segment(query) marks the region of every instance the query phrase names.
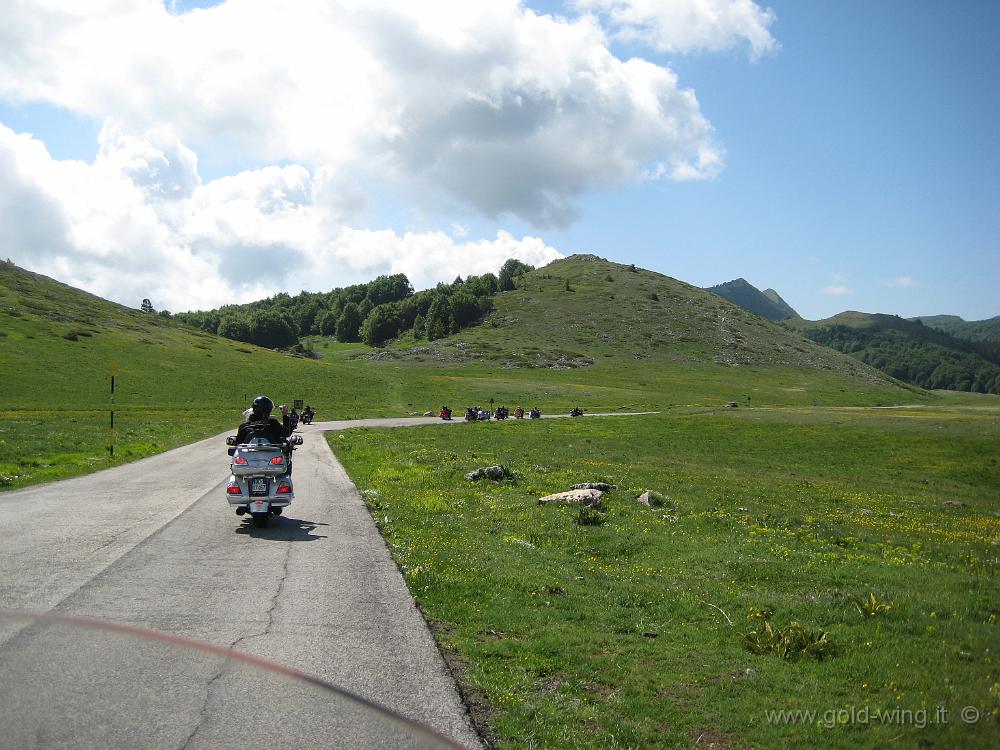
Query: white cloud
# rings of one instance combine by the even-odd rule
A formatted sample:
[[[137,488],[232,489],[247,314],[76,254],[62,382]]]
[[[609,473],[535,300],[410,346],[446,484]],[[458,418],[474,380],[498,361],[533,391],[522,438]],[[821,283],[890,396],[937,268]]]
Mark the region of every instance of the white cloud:
[[[655,33],[658,49],[721,50],[743,40],[755,55],[775,48],[767,29],[773,18],[749,1],[679,0],[671,5],[591,2],[592,12],[573,19],[537,15],[516,0],[365,0],[273,2],[269,0],[227,0],[212,8],[177,14],[177,3],[155,0],[0,0],[0,101],[49,103],[104,123],[93,162],[52,159],[41,142],[0,125],[0,238],[6,254],[24,266],[129,305],[148,296],[157,307],[181,310],[259,298],[278,291],[325,290],[385,273],[405,272],[416,286],[495,269],[510,256],[538,266],[561,255],[536,237],[515,237],[501,229],[485,240],[450,222],[473,211],[496,220],[512,214],[538,227],[569,224],[578,216],[580,195],[632,181],[710,179],[722,171],[724,155],[693,91],[684,89],[671,69],[640,59],[620,60],[609,51],[605,21],[616,35]],[[444,215],[451,232],[400,233],[392,229],[367,228],[364,211],[386,191],[433,215]],[[199,175],[199,163],[251,165],[242,172],[206,182]]]
[[[835,296],[840,296],[852,294],[852,290],[845,285],[835,284],[823,288],[822,291],[825,294]]]
[[[389,273],[405,273],[418,288],[472,273],[496,272],[505,260],[513,256],[533,265],[544,265],[562,255],[535,237],[516,238],[502,231],[490,240],[458,241],[443,232],[407,233],[352,228],[343,222],[339,202],[329,199],[337,179],[326,172],[311,172],[301,165],[271,166],[201,184],[184,146],[156,132],[150,135],[167,150],[140,136],[107,131],[95,164],[53,160],[40,142],[0,126],[0,240],[8,256],[20,265],[133,307],[146,296],[158,307],[174,310],[217,307],[223,304],[262,298],[278,291],[323,291]],[[190,190],[163,190],[183,182]]]
[[[901,276],[888,279],[883,282],[886,286],[898,288],[914,288],[920,286],[919,282],[908,276]]]
[[[776,18],[772,10],[762,8],[750,0],[573,0],[577,8],[597,13],[608,21],[615,37],[624,41],[639,42],[662,52],[675,53],[729,50],[745,43],[752,59],[778,51],[779,45],[768,30]]]
[[[173,16],[158,0],[48,0],[44,3],[6,3],[0,39],[0,95],[15,100],[43,100],[98,119],[113,116],[117,128],[132,132],[162,131],[221,161],[290,162],[383,180],[436,209],[461,204],[493,217],[511,212],[539,226],[565,224],[576,218],[576,198],[585,191],[630,180],[712,178],[722,167],[722,153],[692,91],[683,90],[670,70],[641,60],[620,61],[607,50],[604,32],[593,15],[570,20],[536,15],[515,0],[442,0],[402,4],[391,0],[301,0],[291,5],[258,0],[231,0],[211,8]],[[741,15],[754,16],[749,5],[713,11],[723,39],[731,37]],[[713,25],[695,11],[698,35]],[[705,1],[685,0],[691,10]]]

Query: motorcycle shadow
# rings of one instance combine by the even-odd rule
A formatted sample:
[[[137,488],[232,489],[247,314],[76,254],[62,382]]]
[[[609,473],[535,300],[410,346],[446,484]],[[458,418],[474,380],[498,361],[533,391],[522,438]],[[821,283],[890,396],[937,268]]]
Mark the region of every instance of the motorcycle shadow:
[[[279,541],[314,541],[329,538],[325,535],[311,533],[319,526],[327,526],[327,523],[315,522],[283,516],[272,516],[266,527],[258,527],[253,524],[248,514],[243,524],[235,529],[235,533],[242,534],[261,539]]]

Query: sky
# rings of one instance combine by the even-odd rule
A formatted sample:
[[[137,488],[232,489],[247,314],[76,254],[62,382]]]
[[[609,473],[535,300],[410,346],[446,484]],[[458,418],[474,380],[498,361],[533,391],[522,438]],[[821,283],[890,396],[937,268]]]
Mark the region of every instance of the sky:
[[[416,288],[497,269],[511,256],[536,266],[573,253],[590,253],[706,287],[742,277],[761,289],[773,288],[804,317],[817,320],[847,309],[915,316],[952,313],[973,321],[1000,315],[1000,32],[1000,2],[871,0],[443,0],[0,0],[0,258],[134,308],[147,297],[156,309],[195,310],[304,290],[325,291],[392,273],[405,273]]]

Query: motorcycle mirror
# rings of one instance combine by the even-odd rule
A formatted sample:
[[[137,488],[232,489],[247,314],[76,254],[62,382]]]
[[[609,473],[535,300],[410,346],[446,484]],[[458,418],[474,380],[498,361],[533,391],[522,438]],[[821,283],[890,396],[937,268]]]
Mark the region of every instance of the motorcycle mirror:
[[[237,445],[236,438],[236,436],[227,436],[226,441],[227,445],[232,446],[233,446]]]

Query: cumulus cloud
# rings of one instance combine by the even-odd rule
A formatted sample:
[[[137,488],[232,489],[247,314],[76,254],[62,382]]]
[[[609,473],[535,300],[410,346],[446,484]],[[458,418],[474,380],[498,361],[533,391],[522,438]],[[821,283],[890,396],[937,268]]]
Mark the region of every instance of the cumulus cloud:
[[[624,41],[642,43],[661,52],[684,53],[699,51],[722,51],[746,45],[752,59],[777,51],[779,45],[768,30],[776,18],[772,10],[762,8],[750,0],[574,0],[574,5],[583,10],[595,12],[606,19],[615,37]]]
[[[0,95],[19,101],[43,100],[98,119],[112,115],[126,131],[173,133],[199,153],[210,149],[215,158],[265,163],[287,161],[364,175],[402,188],[434,208],[464,205],[491,217],[512,213],[538,226],[565,225],[577,216],[576,200],[582,192],[631,180],[712,178],[722,167],[722,153],[692,91],[682,89],[670,70],[641,60],[620,61],[607,48],[604,30],[590,13],[573,20],[537,15],[514,0],[445,0],[404,4],[390,0],[300,1],[290,5],[254,0],[233,0],[176,16],[156,0],[92,0],[83,6],[74,0],[50,0],[6,7],[0,39]],[[717,21],[728,29],[737,13],[727,10]],[[138,166],[170,178],[154,161]],[[191,186],[167,181],[160,188],[180,191]],[[175,167],[166,143],[154,144]]]
[[[886,286],[898,288],[914,288],[920,286],[919,282],[915,280],[910,276],[899,276],[884,280]]]
[[[263,298],[279,291],[326,290],[390,273],[405,273],[419,289],[461,274],[494,272],[511,256],[533,265],[544,265],[562,254],[535,237],[516,238],[501,230],[493,239],[460,241],[442,232],[411,233],[353,228],[343,222],[338,202],[329,198],[336,177],[322,171],[312,172],[301,165],[270,166],[201,184],[185,146],[155,131],[146,137],[108,130],[95,163],[53,160],[40,142],[0,126],[0,238],[7,256],[24,266],[132,307],[148,296],[156,307],[177,310],[218,307],[222,304]],[[184,183],[185,190],[162,189]]]

